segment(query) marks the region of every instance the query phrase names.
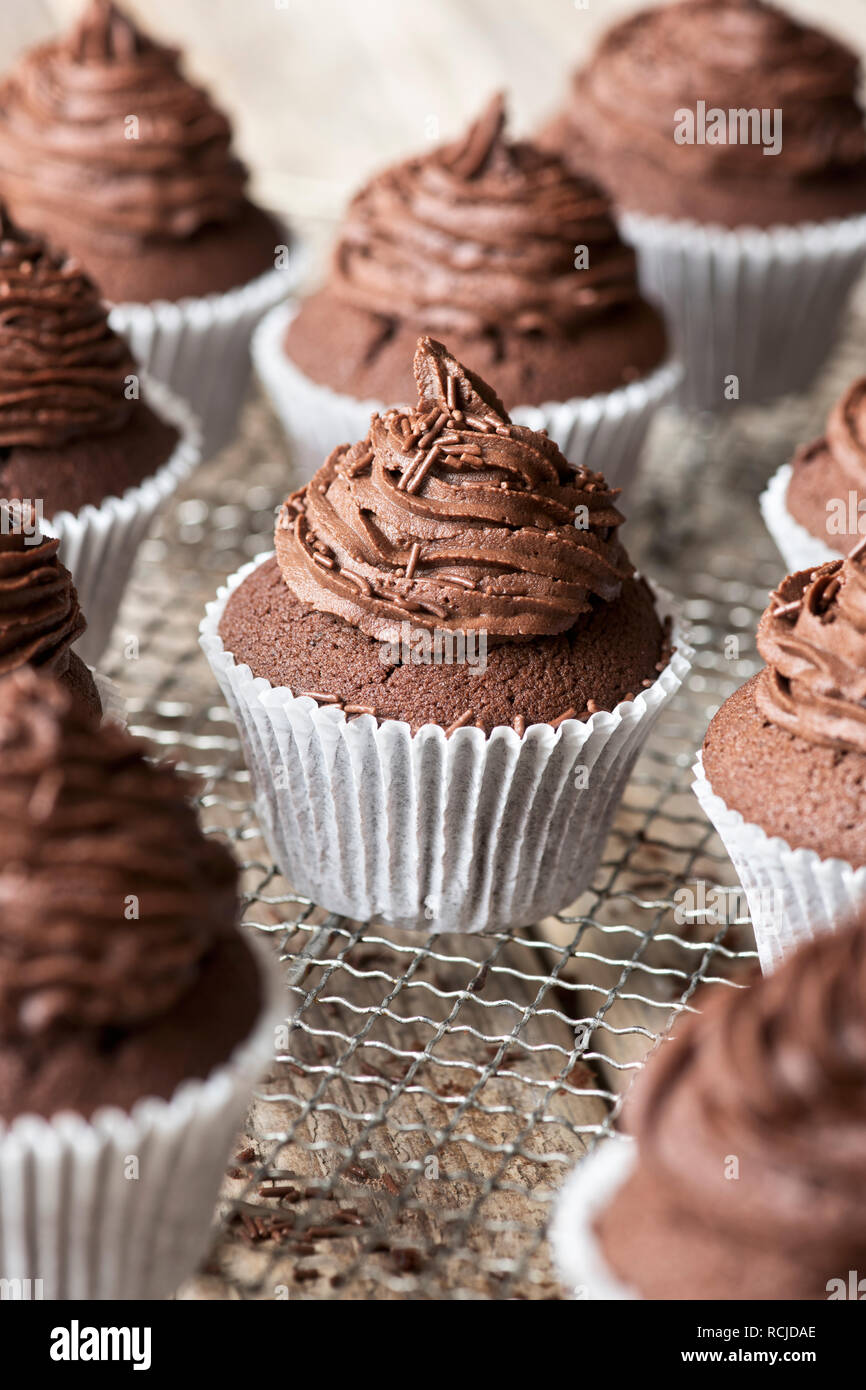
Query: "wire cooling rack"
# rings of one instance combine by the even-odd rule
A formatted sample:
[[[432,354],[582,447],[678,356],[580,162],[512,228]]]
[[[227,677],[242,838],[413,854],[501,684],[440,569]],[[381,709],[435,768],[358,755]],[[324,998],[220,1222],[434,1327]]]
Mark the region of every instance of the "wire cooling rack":
[[[859,370],[862,314],[824,382],[809,400],[761,413],[736,412],[716,423],[670,416],[657,423],[639,487],[624,502],[627,544],[640,566],[684,599],[697,656],[689,684],[663,716],[631,779],[592,887],[569,912],[523,930],[481,937],[412,935],[331,917],[291,891],[272,863],[250,805],[250,790],[233,725],[196,642],[198,618],[224,576],[272,544],[273,510],[294,484],[282,434],[262,399],[249,405],[240,442],[198,473],[143,550],[106,666],[128,697],[130,724],[201,779],[200,811],[208,832],[228,838],[242,865],[247,928],[270,938],[284,965],[294,1017],[270,1074],[261,1085],[226,1178],[212,1250],[201,1271],[178,1292],[183,1298],[561,1298],[544,1239],[552,1199],[570,1167],[616,1122],[622,1096],[651,1052],[705,989],[738,987],[756,958],[744,904],[736,891],[714,896],[715,885],[735,886],[734,872],[690,791],[690,769],[708,720],[723,699],[757,668],[754,626],[783,567],[759,519],[756,498],[766,478],[799,441],[819,433],[828,402]]]

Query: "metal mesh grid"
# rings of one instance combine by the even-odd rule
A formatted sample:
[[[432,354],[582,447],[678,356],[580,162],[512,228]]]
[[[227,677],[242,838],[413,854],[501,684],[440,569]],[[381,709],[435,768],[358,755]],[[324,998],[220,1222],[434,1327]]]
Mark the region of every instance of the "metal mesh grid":
[[[272,864],[249,803],[249,786],[234,728],[194,639],[203,607],[225,575],[271,544],[273,509],[291,486],[283,438],[262,400],[251,402],[240,442],[199,473],[143,551],[106,666],[128,697],[131,724],[202,779],[201,813],[208,832],[228,837],[243,868],[246,924],[275,940],[296,1012],[284,1046],[258,1093],[225,1185],[212,1254],[178,1295],[189,1299],[561,1297],[543,1238],[551,1200],[570,1167],[615,1123],[623,1091],[701,989],[735,987],[756,959],[748,920],[736,909],[722,922],[705,920],[698,895],[689,911],[673,897],[684,884],[735,884],[734,873],[690,791],[690,768],[708,720],[720,702],[755,669],[754,626],[782,567],[757,513],[756,493],[796,440],[818,433],[828,401],[858,367],[851,345],[811,401],[720,423],[659,421],[625,536],[632,556],[685,601],[697,656],[688,687],[664,714],[632,776],[593,885],[570,911],[530,929],[481,937],[416,935],[362,926],[328,915],[293,893]]]

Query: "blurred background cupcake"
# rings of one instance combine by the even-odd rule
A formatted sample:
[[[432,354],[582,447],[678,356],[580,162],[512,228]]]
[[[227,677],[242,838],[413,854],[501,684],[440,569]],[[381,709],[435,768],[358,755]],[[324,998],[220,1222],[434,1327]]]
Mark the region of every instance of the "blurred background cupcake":
[[[461,138],[382,171],[353,198],[339,231],[326,283],[300,306],[275,309],[256,331],[253,348],[258,371],[295,447],[302,476],[309,477],[335,445],[364,435],[372,411],[413,399],[412,358],[419,333],[446,337],[455,354],[494,380],[514,421],[547,430],[571,463],[602,468],[613,486],[627,480],[655,408],[668,396],[675,379],[662,318],[638,293],[634,253],[620,241],[605,194],[591,180],[571,175],[557,156],[506,138],[504,101],[498,94]]]
[[[848,557],[787,577],[773,594],[758,628],[757,645],[767,666],[727,700],[711,722],[696,767],[695,792],[727,849],[747,896],[762,966],[766,971],[803,940],[835,928],[866,909],[866,819],[863,814],[866,779],[866,537]]]
[[[88,663],[95,664],[108,641],[138,547],[161,507],[199,460],[198,428],[184,406],[155,384],[142,384],[137,366],[124,339],[111,329],[97,288],[77,262],[53,251],[42,239],[16,227],[0,205],[0,499],[33,508],[44,532],[60,538],[60,557],[71,572],[89,624],[77,650]]]
[[[35,517],[28,509],[21,511],[0,502],[0,679],[29,664],[49,674],[97,720],[102,714],[102,702],[92,673],[72,648],[87,629],[71,576],[57,558],[59,540],[41,536]]]
[[[826,432],[821,438],[800,448],[790,464],[783,465],[770,481],[759,502],[765,522],[790,572],[817,566],[854,549],[866,534],[866,377],[858,378],[835,404],[827,420]]]
[[[563,1282],[583,1297],[608,1299],[790,1301],[849,1298],[850,1271],[862,1271],[866,1262],[866,1222],[861,1191],[866,1150],[866,933],[862,917],[855,926],[803,946],[770,978],[757,979],[749,989],[718,988],[702,1014],[685,1021],[677,1037],[654,1055],[625,1106],[625,1122],[636,1143],[608,1139],[577,1167],[559,1197],[550,1238]]]
[[[239,933],[238,871],[227,849],[201,832],[183,780],[173,770],[150,761],[148,747],[111,723],[101,725],[55,680],[25,667],[0,680],[0,954],[0,1210],[0,1278],[41,1280],[45,1299],[160,1298],[171,1293],[203,1253],[224,1164],[254,1083],[272,1054],[275,1008],[267,971]]]
[[[609,29],[574,78],[565,111],[543,130],[542,142],[562,152],[575,168],[602,177],[619,207],[621,231],[638,251],[642,288],[665,309],[686,374],[679,398],[690,406],[722,411],[730,398],[756,403],[808,388],[836,340],[848,295],[866,259],[866,128],[859,100],[859,60],[852,51],[825,33],[760,0],[678,0],[633,14]]]
[[[637,577],[617,537],[622,518],[602,475],[570,466],[549,437],[512,423],[494,391],[433,340],[420,339],[414,359],[418,405],[375,416],[361,442],[336,448],[306,488],[289,496],[277,519],[275,555],[241,568],[210,606],[201,629],[202,645],[239,727],[262,821],[279,866],[294,887],[335,912],[433,931],[474,931],[515,926],[567,906],[590,881],[634,758],[688,669],[687,648],[645,581]]]
[[[231,125],[204,90],[181,73],[178,52],[147,37],[125,13],[107,0],[89,0],[70,33],[25,52],[0,85],[0,193],[16,218],[77,258],[114,306],[111,323],[128,338],[141,365],[188,401],[203,422],[207,455],[232,438],[249,379],[249,336],[256,321],[289,290],[295,260],[294,245],[285,228],[246,197],[246,170],[231,148]]]

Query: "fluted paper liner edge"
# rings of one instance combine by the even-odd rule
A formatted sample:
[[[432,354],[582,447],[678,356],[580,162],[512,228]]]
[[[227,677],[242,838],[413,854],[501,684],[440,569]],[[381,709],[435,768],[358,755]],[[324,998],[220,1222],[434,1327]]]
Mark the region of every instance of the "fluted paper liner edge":
[[[621,1282],[608,1266],[593,1228],[594,1217],[605,1207],[633,1170],[635,1157],[633,1141],[616,1138],[608,1138],[601,1141],[571,1172],[556,1197],[548,1235],[560,1281],[573,1299],[595,1301],[636,1301],[640,1295]]]
[[[626,486],[636,469],[643,441],[656,410],[670,397],[683,373],[679,363],[668,361],[646,377],[607,393],[537,406],[519,406],[509,411],[513,422],[538,430],[545,428],[571,464],[602,472],[610,487]],[[255,369],[295,450],[299,477],[306,482],[338,444],[355,442],[367,436],[371,414],[384,412],[387,404],[373,399],[361,400],[335,391],[311,380],[285,355],[282,341],[298,306],[280,304],[263,319],[253,335],[252,350]]]
[[[736,400],[761,403],[807,388],[837,342],[847,301],[866,260],[866,214],[836,220],[766,228],[727,228],[625,211],[618,220],[622,236],[637,250],[639,279],[644,295],[663,310],[686,373],[676,392],[676,402],[690,408],[722,412],[736,408]],[[737,375],[740,395],[732,401],[725,398],[726,378]]]
[[[165,386],[142,376],[143,398],[166,420],[179,430],[180,438],[171,456],[152,475],[120,496],[107,497],[99,505],[87,504],[78,512],[61,511],[43,523],[43,533],[60,538],[59,557],[71,573],[88,627],[74,649],[89,666],[97,665],[110,638],[136,555],[154,520],[181,483],[187,479],[200,462],[200,431],[196,418],[185,403],[174,396]]]
[[[768,836],[760,826],[748,822],[713,792],[699,753],[693,768],[693,789],[706,815],[715,828],[735,868],[747,898],[762,970],[769,974],[793,949],[825,932],[840,929],[866,910],[866,867],[854,868],[849,862],[836,858],[822,859],[815,851],[805,848],[793,849],[785,839]]]
[[[378,917],[395,926],[432,932],[489,930],[528,923],[568,905],[589,885],[631,768],[659,713],[677,691],[689,669],[692,652],[669,598],[655,590],[661,617],[671,616],[674,655],[652,686],[610,712],[600,711],[585,722],[567,719],[556,731],[548,724],[531,725],[521,737],[511,727],[499,727],[488,736],[476,728],[459,729],[447,739],[441,727],[429,723],[412,735],[406,723],[363,716],[347,721],[342,711],[270,686],[225,650],[217,629],[229,596],[268,555],[243,566],[220,590],[199,627],[201,644],[238,726],[262,827],[278,865],[295,890],[334,912],[363,920]]]
[[[294,294],[306,267],[307,254],[302,244],[293,236],[287,242],[291,252],[286,266],[270,268],[246,284],[224,292],[172,301],[158,300],[148,303],[119,303],[110,308],[110,326],[127,339],[137,360],[154,378],[168,385],[175,393],[187,401],[203,424],[202,458],[206,460],[231,441],[236,433],[240,411],[247,392],[251,375],[250,340],[252,332],[265,313],[287,296]]]
[[[116,1108],[100,1109],[89,1120],[72,1113],[58,1113],[49,1119],[25,1114],[0,1128],[0,1278],[32,1282],[30,1296],[48,1299],[150,1299],[167,1297],[193,1270],[207,1247],[214,1210],[232,1140],[242,1124],[255,1085],[274,1058],[274,1028],[290,1015],[289,1001],[272,951],[245,933],[259,961],[263,988],[262,1009],[252,1032],[209,1077],[182,1082],[170,1099],[142,1098],[128,1113]]]
[[[793,574],[803,570],[816,568],[828,561],[842,559],[841,552],[835,551],[824,541],[814,536],[790,515],[787,509],[786,497],[792,473],[792,464],[785,464],[772,476],[759,500],[763,520],[783,559],[788,574]]]

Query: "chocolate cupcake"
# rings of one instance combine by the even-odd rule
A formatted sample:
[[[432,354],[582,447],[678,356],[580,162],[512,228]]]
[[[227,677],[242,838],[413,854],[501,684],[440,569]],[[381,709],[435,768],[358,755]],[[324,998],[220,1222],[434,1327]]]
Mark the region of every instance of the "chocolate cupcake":
[[[0,504],[0,679],[30,664],[51,674],[74,699],[82,701],[88,712],[97,719],[103,714],[101,700],[91,672],[72,648],[85,631],[86,624],[70,574],[57,558],[59,542],[56,538],[42,538],[29,519],[22,525],[13,526],[8,509]]]
[[[609,29],[584,67],[575,75],[565,110],[540,136],[542,143],[560,152],[575,168],[602,176],[618,204],[622,234],[638,248],[642,287],[664,307],[687,372],[681,396],[687,404],[720,410],[732,399],[760,402],[808,386],[834,343],[847,297],[866,256],[866,130],[858,99],[859,59],[831,36],[760,0],[681,0],[632,14]]]
[[[570,467],[551,439],[512,422],[493,390],[433,340],[421,338],[415,357],[418,406],[374,416],[363,441],[335,449],[309,485],[290,496],[277,517],[276,553],[234,575],[202,625],[202,644],[239,724],[262,818],[278,863],[294,886],[335,911],[437,930],[475,930],[524,922],[569,904],[589,882],[629,770],[659,711],[679,685],[687,666],[680,639],[673,642],[647,583],[637,578],[619,541],[616,497],[600,475]]]
[[[142,395],[138,369],[125,341],[111,329],[97,288],[76,262],[52,250],[42,239],[18,228],[0,207],[0,498],[33,507],[47,531],[60,539],[60,556],[71,572],[90,625],[78,651],[94,664],[106,645],[138,547],[158,510],[198,460],[195,428],[185,412],[161,390],[148,386]]]
[[[757,978],[750,989],[717,989],[703,1013],[688,1020],[674,1041],[657,1051],[626,1102],[624,1118],[636,1144],[608,1140],[577,1168],[560,1196],[551,1236],[563,1280],[595,1298],[670,1300],[825,1300],[847,1296],[850,1270],[864,1269],[866,1248],[862,1182],[866,1151],[866,931],[862,920],[842,932],[804,945],[771,978]]]
[[[100,726],[62,686],[26,667],[0,680],[0,958],[0,1205],[0,1274],[4,1279],[41,1278],[46,1298],[161,1297],[171,1292],[202,1252],[225,1157],[253,1081],[269,1052],[269,1008],[261,967],[237,930],[239,911],[237,872],[227,849],[201,833],[182,778],[150,760],[147,746],[111,723]],[[57,1202],[58,1191],[73,1198],[72,1218]]]
[[[825,436],[799,449],[791,463],[777,470],[760,499],[763,518],[790,571],[815,567],[855,548],[866,533],[866,376],[855,381],[834,406],[828,418]]]
[[[143,366],[191,404],[206,426],[209,447],[230,436],[248,382],[248,337],[259,316],[285,293],[289,278],[274,266],[287,242],[285,230],[246,197],[247,170],[232,152],[230,123],[205,92],[182,75],[178,52],[145,36],[127,15],[106,0],[91,0],[71,33],[25,53],[0,86],[0,191],[18,222],[42,233],[79,260],[115,306],[114,323],[130,340]]]
[[[662,319],[638,292],[633,252],[619,240],[606,195],[590,180],[571,175],[558,157],[506,138],[504,103],[498,95],[461,139],[382,171],[353,198],[340,230],[328,281],[297,310],[275,310],[258,332],[253,351],[261,376],[299,452],[305,477],[338,442],[361,435],[373,408],[414,399],[411,360],[419,333],[446,337],[455,355],[494,380],[514,421],[547,429],[572,463],[590,463],[590,451],[616,482],[635,457],[651,413],[673,382]]]
[[[866,537],[848,557],[787,577],[775,592],[758,628],[758,648],[768,666],[727,700],[711,722],[696,769],[695,791],[726,846],[747,894],[762,965],[768,970],[798,942],[839,926],[866,906],[866,824],[863,817],[863,789],[866,784]]]

